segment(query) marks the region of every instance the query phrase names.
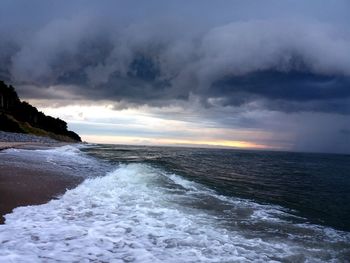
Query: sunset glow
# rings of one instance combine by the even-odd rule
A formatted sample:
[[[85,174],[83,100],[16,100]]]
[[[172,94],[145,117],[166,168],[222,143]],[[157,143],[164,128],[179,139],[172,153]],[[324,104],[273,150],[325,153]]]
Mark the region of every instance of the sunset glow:
[[[253,129],[236,129],[224,127],[217,127],[203,123],[195,123],[183,120],[167,119],[158,116],[153,113],[151,109],[132,109],[116,110],[109,106],[68,106],[53,108],[41,108],[41,110],[47,114],[57,117],[63,118],[68,121],[69,126],[78,131],[84,141],[92,143],[120,144],[174,146],[203,147],[215,147],[257,149],[283,149],[286,145],[270,142],[272,135],[266,132]]]
[[[117,144],[121,144],[140,145],[146,145],[169,146],[176,146],[199,147],[228,147],[235,148],[258,149],[273,149],[275,148],[265,145],[261,145],[249,142],[241,141],[219,141],[221,140],[213,141],[192,140],[166,139],[162,139],[146,138],[138,137],[116,136],[102,136],[86,135],[82,134],[83,140],[93,143]]]

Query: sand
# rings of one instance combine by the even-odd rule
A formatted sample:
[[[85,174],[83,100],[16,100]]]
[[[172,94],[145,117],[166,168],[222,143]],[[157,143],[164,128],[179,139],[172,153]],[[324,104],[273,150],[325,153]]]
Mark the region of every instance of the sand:
[[[62,145],[66,145],[69,143],[48,143],[30,142],[1,142],[0,140],[0,150],[2,150],[12,148],[31,149],[42,149],[46,148],[64,146]]]
[[[0,161],[0,223],[4,223],[3,215],[11,212],[15,208],[19,206],[36,205],[46,203],[64,193],[68,189],[75,187],[84,179],[67,175],[66,175],[58,171],[56,172],[51,170],[37,169],[31,166],[25,167],[17,166],[5,161]],[[61,144],[50,145],[50,144],[24,142],[0,142],[0,149],[14,148],[22,148],[31,149],[46,148],[54,146],[56,147]]]
[[[31,144],[28,142],[0,142],[0,150],[11,148],[20,147],[22,145]]]

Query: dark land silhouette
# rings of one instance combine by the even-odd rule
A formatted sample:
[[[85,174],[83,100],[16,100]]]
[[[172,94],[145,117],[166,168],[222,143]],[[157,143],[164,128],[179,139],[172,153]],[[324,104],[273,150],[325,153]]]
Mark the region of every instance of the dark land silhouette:
[[[73,142],[80,142],[81,140],[80,136],[74,132],[67,129],[67,123],[59,118],[54,118],[50,116],[47,116],[43,113],[37,110],[37,108],[24,101],[20,100],[13,86],[7,85],[2,81],[0,81],[0,130],[8,132],[13,132],[30,134],[49,137],[60,141]]]

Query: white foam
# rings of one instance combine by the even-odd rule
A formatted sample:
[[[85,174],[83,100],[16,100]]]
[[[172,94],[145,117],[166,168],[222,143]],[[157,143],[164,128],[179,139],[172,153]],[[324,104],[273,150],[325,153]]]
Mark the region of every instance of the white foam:
[[[52,170],[58,171],[63,173],[67,173],[71,175],[75,175],[87,177],[94,174],[101,174],[108,170],[107,165],[96,160],[91,157],[84,154],[80,149],[86,146],[77,144],[75,145],[67,145],[53,148],[32,150],[26,149],[8,149],[0,153],[9,160],[17,165],[15,166],[35,167],[35,169]]]
[[[87,262],[91,261],[104,262],[242,262],[250,261],[277,262],[281,260],[295,262],[306,260],[316,262],[326,259],[333,260],[340,255],[333,248],[339,246],[336,242],[349,242],[349,235],[341,236],[332,230],[334,247],[327,243],[322,244],[312,241],[303,243],[291,232],[291,237],[269,238],[257,235],[247,235],[246,228],[229,228],[220,223],[221,217],[216,217],[202,209],[189,206],[181,206],[181,191],[192,205],[198,202],[196,198],[205,194],[216,202],[221,202],[232,209],[245,208],[248,203],[255,212],[246,217],[253,222],[257,222],[257,210],[263,211],[266,207],[252,203],[228,198],[230,202],[225,202],[212,192],[197,184],[174,175],[169,175],[162,171],[143,164],[121,165],[112,172],[103,177],[88,179],[75,189],[66,192],[61,198],[40,206],[22,207],[15,209],[13,213],[6,216],[6,224],[0,227],[0,262],[50,262],[54,261],[75,262]],[[172,182],[182,188],[178,194],[171,193],[166,185]],[[303,232],[303,239],[311,239],[305,232],[311,226],[294,226]],[[280,221],[275,230],[290,223]],[[322,231],[314,229],[315,233],[325,235]]]
[[[8,149],[3,152],[4,153],[8,155],[20,155],[27,158],[34,159],[34,158],[39,159],[46,159],[49,163],[53,158],[54,160],[71,158],[67,160],[72,160],[72,158],[77,159],[83,159],[83,156],[82,156],[80,151],[76,146],[67,145],[65,146],[58,147],[46,149],[29,150],[27,149]],[[34,152],[35,154],[32,153]]]

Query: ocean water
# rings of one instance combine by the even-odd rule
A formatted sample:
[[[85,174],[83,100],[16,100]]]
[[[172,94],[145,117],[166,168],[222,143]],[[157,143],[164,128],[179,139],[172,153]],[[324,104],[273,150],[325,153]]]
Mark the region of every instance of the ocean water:
[[[94,145],[76,147],[66,146],[49,150],[7,150],[2,153],[8,159],[27,161],[32,165],[55,167],[72,175],[85,177],[84,182],[74,189],[68,191],[62,196],[43,205],[16,208],[11,214],[6,215],[6,225],[0,225],[0,262],[350,262],[350,155],[311,154],[205,149]]]

